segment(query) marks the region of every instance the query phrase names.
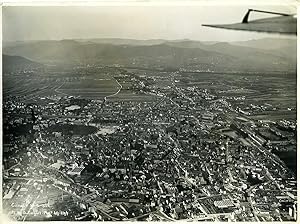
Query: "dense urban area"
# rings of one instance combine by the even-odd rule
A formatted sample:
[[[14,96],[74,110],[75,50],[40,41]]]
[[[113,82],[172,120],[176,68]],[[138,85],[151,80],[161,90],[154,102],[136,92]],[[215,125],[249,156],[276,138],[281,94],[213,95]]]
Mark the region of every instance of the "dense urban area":
[[[297,211],[296,151],[297,147],[296,104],[296,88],[295,75],[283,72],[225,72],[211,71],[214,64],[190,69],[186,66],[176,69],[156,67],[152,69],[133,59],[131,67],[116,63],[112,65],[100,65],[96,63],[83,63],[76,65],[43,66],[32,62],[25,66],[4,70],[3,81],[3,208],[9,219],[21,221],[59,220],[136,221],[175,221],[179,220],[218,221],[296,221]],[[5,60],[17,60],[18,65],[29,63],[22,57],[6,56]],[[212,58],[214,63],[218,64],[218,58]]]
[[[252,95],[264,97],[266,90],[260,87],[262,81],[256,76],[243,77],[237,74],[228,75],[228,79],[220,81],[218,75],[190,73],[182,71],[170,72],[129,71],[125,69],[102,67],[98,71],[105,71],[103,77],[109,77],[117,83],[116,92],[99,100],[92,97],[81,97],[76,94],[72,95],[78,81],[87,86],[97,85],[97,80],[88,76],[74,77],[75,81],[60,87],[46,88],[45,91],[53,90],[53,94],[43,96],[42,91],[30,93],[32,86],[23,93],[19,90],[7,89],[15,93],[4,99],[4,166],[3,199],[4,207],[10,217],[17,220],[134,220],[192,220],[271,221],[294,220],[296,212],[296,176],[274,152],[284,153],[296,151],[296,123],[290,119],[268,119],[268,113],[274,114],[283,109],[269,103],[257,104],[263,101],[250,100]],[[291,104],[287,111],[296,111]],[[257,114],[266,114],[263,118],[254,116]],[[125,100],[130,91],[129,97],[139,99]],[[233,87],[238,81],[241,87]],[[20,74],[14,74],[19,79]],[[207,88],[200,87],[206,84]]]

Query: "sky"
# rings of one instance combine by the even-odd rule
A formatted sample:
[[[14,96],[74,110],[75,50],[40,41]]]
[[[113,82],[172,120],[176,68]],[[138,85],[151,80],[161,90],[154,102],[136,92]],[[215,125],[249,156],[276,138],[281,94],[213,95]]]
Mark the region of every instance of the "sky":
[[[252,8],[287,13],[296,13],[296,9],[292,6],[218,6],[193,6],[89,6],[6,6],[2,8],[2,32],[4,41],[45,40],[77,39],[100,38],[119,38],[142,39],[166,39],[170,40],[181,39],[188,39],[204,41],[239,41],[272,37],[286,38],[291,36],[283,35],[216,29],[201,26],[201,24],[217,24],[236,23],[241,21],[248,8]],[[255,13],[249,19],[260,18],[259,14]]]

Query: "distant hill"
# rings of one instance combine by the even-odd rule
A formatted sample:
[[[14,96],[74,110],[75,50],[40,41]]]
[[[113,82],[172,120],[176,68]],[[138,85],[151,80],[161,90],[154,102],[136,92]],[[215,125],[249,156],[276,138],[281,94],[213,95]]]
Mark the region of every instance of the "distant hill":
[[[293,39],[269,38],[263,38],[265,39],[249,40],[250,41],[233,42],[232,44],[237,46],[248,47],[263,50],[267,53],[271,52],[275,52],[279,55],[292,59],[295,64],[297,61],[296,56],[297,58],[297,39]]]
[[[186,48],[169,46],[168,44],[162,44],[147,46],[117,45],[86,42],[79,42],[72,40],[63,40],[61,41],[44,41],[33,43],[31,43],[4,48],[3,51],[7,54],[19,55],[35,61],[51,63],[65,63],[63,62],[72,63],[112,63],[129,64],[135,61],[138,63],[148,63],[184,65],[191,59],[196,58],[204,63],[210,63],[214,58],[218,58],[220,60],[234,59],[223,54],[209,51],[198,48]]]
[[[75,41],[82,42],[87,42],[100,44],[104,44],[121,45],[125,45],[142,46],[148,46],[161,44],[165,42],[165,40],[161,39],[140,40],[130,39],[112,38],[96,38],[92,39],[75,39]]]
[[[232,44],[240,46],[250,47],[255,48],[267,50],[277,49],[281,48],[290,47],[295,47],[297,43],[297,39],[295,38],[291,39],[283,38],[262,38],[264,39],[260,39],[250,40],[246,41],[232,42]]]
[[[23,57],[19,56],[13,56],[5,55],[6,54],[2,55],[3,71],[4,73],[7,72],[19,70],[23,70],[25,69],[29,70],[33,68],[40,67],[41,65],[41,64],[27,59]]]
[[[40,63],[59,64],[117,64],[125,66],[171,68],[181,68],[193,70],[228,71],[254,71],[258,72],[273,71],[296,71],[296,41],[285,39],[267,39],[228,43],[224,42],[204,42],[188,40],[137,40],[127,39],[110,38],[106,39],[100,39],[48,41],[33,41],[7,45],[3,50],[4,54],[14,55],[18,55]],[[273,47],[263,47],[271,43]]]

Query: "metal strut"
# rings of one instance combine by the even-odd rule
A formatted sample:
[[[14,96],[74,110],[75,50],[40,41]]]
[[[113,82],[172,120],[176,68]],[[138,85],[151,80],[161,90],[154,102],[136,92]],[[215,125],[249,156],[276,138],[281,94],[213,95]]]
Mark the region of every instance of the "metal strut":
[[[252,9],[248,9],[248,10],[242,21],[242,23],[248,23],[248,19],[250,14],[250,12],[255,11],[253,12],[258,12],[272,14],[284,16],[290,16],[290,14],[282,13],[274,12],[259,10]]]

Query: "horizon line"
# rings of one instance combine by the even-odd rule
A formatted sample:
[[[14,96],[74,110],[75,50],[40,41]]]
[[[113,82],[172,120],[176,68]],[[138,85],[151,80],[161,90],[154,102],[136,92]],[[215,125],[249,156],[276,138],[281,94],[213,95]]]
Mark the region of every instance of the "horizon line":
[[[112,39],[110,40],[117,39],[122,40],[126,40],[149,41],[159,40],[166,41],[187,41],[206,42],[244,42],[253,40],[272,39],[298,39],[292,36],[288,36],[282,35],[285,36],[281,38],[275,37],[268,37],[258,38],[254,38],[247,40],[237,40],[230,41],[210,40],[199,40],[186,38],[178,39],[168,39],[160,38],[140,39],[131,38],[111,37],[90,37],[84,38],[76,37],[72,38],[54,39],[37,39],[17,40],[2,40],[2,42],[22,42],[41,41],[57,41],[72,40],[76,41],[77,40],[83,40],[100,39],[98,40],[105,39]]]

